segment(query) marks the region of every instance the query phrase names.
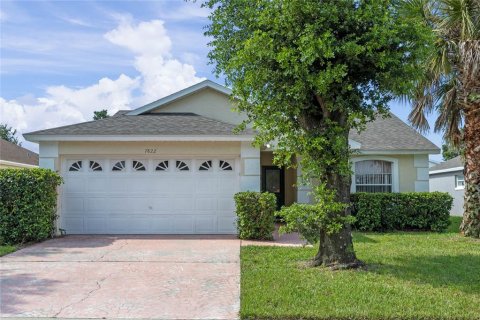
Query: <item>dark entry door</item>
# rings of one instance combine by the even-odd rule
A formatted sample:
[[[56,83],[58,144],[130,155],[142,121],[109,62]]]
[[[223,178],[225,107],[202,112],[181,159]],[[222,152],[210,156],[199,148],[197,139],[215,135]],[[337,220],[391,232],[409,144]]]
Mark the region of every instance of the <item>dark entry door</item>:
[[[285,199],[284,176],[284,169],[274,166],[263,166],[262,169],[262,191],[270,192],[275,194],[277,198],[277,209],[280,209],[285,203]]]

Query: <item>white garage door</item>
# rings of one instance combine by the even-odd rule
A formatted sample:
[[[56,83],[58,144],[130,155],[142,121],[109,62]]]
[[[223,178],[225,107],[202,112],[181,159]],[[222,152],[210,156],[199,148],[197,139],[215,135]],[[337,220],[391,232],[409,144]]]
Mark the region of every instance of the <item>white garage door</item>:
[[[107,159],[79,157],[65,160],[62,167],[65,184],[62,189],[62,200],[60,225],[69,234],[231,234],[236,232],[233,195],[238,191],[239,180],[238,167],[238,159],[213,159],[183,158],[141,159],[111,158]]]

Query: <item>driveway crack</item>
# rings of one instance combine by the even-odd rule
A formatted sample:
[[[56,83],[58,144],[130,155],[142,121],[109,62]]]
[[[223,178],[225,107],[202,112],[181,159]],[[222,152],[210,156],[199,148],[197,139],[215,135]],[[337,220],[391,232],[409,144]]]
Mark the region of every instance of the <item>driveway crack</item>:
[[[108,275],[101,279],[96,281],[96,285],[97,287],[93,289],[86,293],[86,295],[81,299],[77,301],[71,303],[63,307],[55,314],[52,316],[56,318],[60,314],[66,309],[70,307],[83,302],[89,298],[92,294],[101,289],[102,285],[103,282],[113,275],[113,273],[108,274]]]

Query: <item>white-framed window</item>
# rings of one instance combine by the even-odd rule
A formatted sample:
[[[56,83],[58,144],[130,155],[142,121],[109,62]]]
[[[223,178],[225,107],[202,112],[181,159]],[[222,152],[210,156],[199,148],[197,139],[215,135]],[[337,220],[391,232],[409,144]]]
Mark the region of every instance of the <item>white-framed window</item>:
[[[125,160],[121,160],[119,161],[115,161],[114,165],[112,167],[112,171],[117,172],[125,172],[126,170],[126,162]]]
[[[393,183],[393,163],[389,161],[371,159],[373,160],[364,160],[356,161],[354,165],[354,182],[355,188],[354,192],[367,192],[371,193],[380,192],[394,192]]]
[[[96,172],[103,171],[103,169],[99,161],[90,160],[89,163],[89,171],[92,172]]]
[[[176,171],[182,172],[183,171],[190,171],[190,169],[188,163],[190,161],[184,160],[176,160],[175,163],[175,167]]]
[[[233,165],[234,161],[230,160],[219,160],[219,166],[220,170],[225,171],[233,171]]]
[[[68,165],[68,171],[71,172],[75,172],[82,171],[83,161],[81,160],[73,160],[75,161],[70,161]]]
[[[144,163],[141,161],[137,160],[133,160],[132,163],[132,167],[133,171],[146,171],[146,167]]]
[[[164,161],[159,161],[155,168],[155,171],[168,171],[169,165],[169,161],[167,160],[162,160]]]
[[[201,163],[198,169],[200,171],[211,171],[213,170],[213,166],[212,162],[214,161],[210,160],[207,160],[205,161],[201,161]]]
[[[460,175],[455,175],[455,189],[464,189],[465,187],[464,175],[462,174],[458,174]]]

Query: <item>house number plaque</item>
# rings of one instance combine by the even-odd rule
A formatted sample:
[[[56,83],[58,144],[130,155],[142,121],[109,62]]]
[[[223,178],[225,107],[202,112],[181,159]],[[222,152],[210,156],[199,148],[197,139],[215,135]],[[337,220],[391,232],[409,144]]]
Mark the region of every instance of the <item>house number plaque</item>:
[[[145,154],[155,154],[157,153],[157,149],[155,148],[146,148],[145,150]]]

